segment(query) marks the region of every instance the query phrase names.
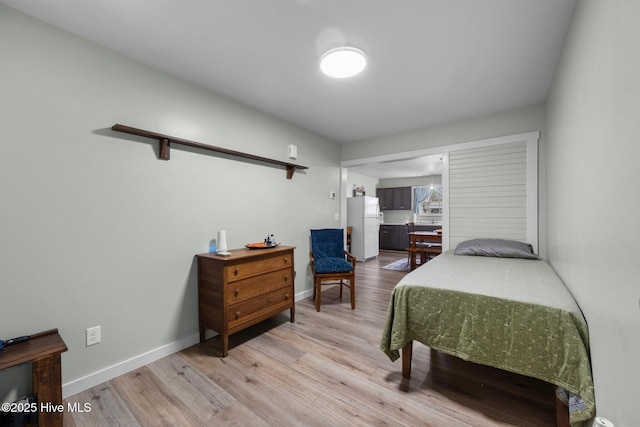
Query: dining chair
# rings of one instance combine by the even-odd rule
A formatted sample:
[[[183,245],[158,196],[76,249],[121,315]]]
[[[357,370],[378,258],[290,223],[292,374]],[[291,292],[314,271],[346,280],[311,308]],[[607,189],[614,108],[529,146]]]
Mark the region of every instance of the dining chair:
[[[413,270],[416,266],[415,260],[420,253],[420,265],[442,253],[442,234],[421,234],[418,236],[412,235],[415,231],[415,224],[411,222],[406,223],[407,229],[407,234],[409,235],[410,247],[407,249],[408,253],[408,262],[411,270]]]
[[[321,286],[329,284],[334,284],[338,283],[340,287],[340,298],[342,298],[343,288],[345,286],[350,288],[350,296],[351,308],[355,310],[355,270],[356,258],[344,249],[345,240],[344,233],[344,229],[311,229],[311,237],[310,266],[314,279],[313,297],[316,301],[316,309],[319,313],[321,304]]]
[[[411,255],[412,250],[411,243],[410,233],[413,233],[415,230],[415,223],[413,222],[406,222],[405,225],[407,230],[407,234],[409,237],[409,248],[405,249],[408,253],[408,258],[407,262],[410,263]],[[416,250],[420,252],[423,247],[429,246],[421,242],[416,242]]]
[[[416,241],[416,245],[422,245],[420,250],[425,257],[424,263],[425,262],[441,254],[442,252],[442,234],[435,234],[431,235],[420,236]]]

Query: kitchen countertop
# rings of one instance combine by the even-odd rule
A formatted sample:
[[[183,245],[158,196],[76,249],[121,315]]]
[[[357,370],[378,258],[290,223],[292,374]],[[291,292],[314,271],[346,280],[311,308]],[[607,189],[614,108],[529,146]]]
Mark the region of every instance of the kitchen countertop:
[[[442,226],[442,223],[415,223],[416,226]],[[398,222],[399,223],[391,222],[386,222],[379,224],[381,225],[400,226],[404,226],[406,225],[403,221],[402,223]]]

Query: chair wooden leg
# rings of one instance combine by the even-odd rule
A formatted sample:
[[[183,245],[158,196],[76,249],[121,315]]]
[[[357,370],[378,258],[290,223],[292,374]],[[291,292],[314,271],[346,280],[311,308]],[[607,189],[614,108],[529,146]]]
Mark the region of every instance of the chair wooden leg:
[[[351,306],[352,310],[355,309],[355,279],[351,279],[350,282],[350,290]]]
[[[411,251],[410,252],[410,270],[413,271],[417,266],[417,251],[413,250]]]
[[[348,285],[345,279],[341,279],[338,283],[340,287],[339,295],[342,300],[343,288],[345,286],[349,286],[351,308],[355,310],[355,278],[351,278],[350,277]],[[313,288],[313,298],[316,302],[316,311],[319,312],[321,311],[321,301],[322,279],[314,279]],[[332,281],[331,284],[335,283],[335,281]]]
[[[319,279],[315,281],[314,287],[316,295],[316,308],[317,312],[320,312],[321,298],[321,282]]]

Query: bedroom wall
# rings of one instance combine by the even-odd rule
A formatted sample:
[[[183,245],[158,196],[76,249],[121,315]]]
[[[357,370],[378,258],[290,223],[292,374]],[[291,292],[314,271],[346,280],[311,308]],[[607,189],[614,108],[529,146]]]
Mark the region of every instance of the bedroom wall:
[[[637,258],[640,229],[638,222],[640,207],[640,170],[637,164],[640,157],[640,79],[640,29],[637,24],[640,13],[640,2],[627,0],[586,0],[577,2],[571,26],[548,98],[547,138],[548,202],[548,252],[551,263],[572,292],[582,309],[589,325],[593,374],[598,415],[608,418],[618,427],[640,426],[640,407],[638,403],[638,387],[640,375],[637,365],[640,355],[640,326],[639,287],[640,267]]]
[[[340,191],[340,145],[238,104],[0,5],[0,126],[2,130],[0,164],[0,284],[0,337],[4,339],[57,327],[70,350],[63,354],[63,383],[71,381],[197,333],[197,287],[195,254],[208,251],[210,240],[226,229],[230,248],[239,247],[273,233],[277,241],[296,247],[296,294],[301,295],[311,288],[308,265],[308,229],[340,225],[333,215],[340,210],[340,198],[329,200],[328,191]],[[158,160],[157,142],[110,131],[115,122],[276,159],[287,161],[287,144],[297,144],[299,157],[295,162],[310,167],[287,181],[284,169],[225,158],[191,149],[172,148],[170,161]],[[28,366],[0,374],[0,402],[22,393],[11,385],[21,378],[30,383]],[[102,343],[85,348],[85,329],[97,325],[102,327]]]

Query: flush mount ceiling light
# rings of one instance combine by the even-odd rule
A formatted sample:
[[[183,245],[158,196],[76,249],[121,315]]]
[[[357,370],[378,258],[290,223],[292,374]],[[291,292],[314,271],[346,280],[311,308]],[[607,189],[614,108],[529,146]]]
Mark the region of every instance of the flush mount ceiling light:
[[[323,73],[331,77],[338,78],[345,78],[354,76],[360,73],[366,67],[366,56],[361,50],[351,47],[339,47],[328,50],[320,59],[320,67]]]

